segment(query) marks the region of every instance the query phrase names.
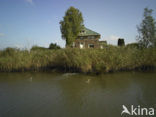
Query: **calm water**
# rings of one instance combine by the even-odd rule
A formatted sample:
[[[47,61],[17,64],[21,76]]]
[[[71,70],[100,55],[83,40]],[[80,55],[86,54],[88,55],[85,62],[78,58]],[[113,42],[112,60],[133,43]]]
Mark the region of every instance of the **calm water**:
[[[128,107],[131,105],[140,105],[144,107],[152,107],[156,108],[156,73],[149,73],[130,72],[122,73],[116,73],[96,76],[77,74],[38,73],[0,73],[0,117],[121,117],[122,105],[126,105]]]

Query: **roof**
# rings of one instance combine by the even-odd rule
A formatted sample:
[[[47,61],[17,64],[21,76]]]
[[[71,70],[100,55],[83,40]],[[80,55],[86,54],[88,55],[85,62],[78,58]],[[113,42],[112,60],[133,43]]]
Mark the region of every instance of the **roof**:
[[[91,36],[98,35],[99,37],[100,34],[85,27],[83,27],[78,36]]]
[[[101,44],[107,44],[107,41],[105,40],[103,40],[98,42]]]

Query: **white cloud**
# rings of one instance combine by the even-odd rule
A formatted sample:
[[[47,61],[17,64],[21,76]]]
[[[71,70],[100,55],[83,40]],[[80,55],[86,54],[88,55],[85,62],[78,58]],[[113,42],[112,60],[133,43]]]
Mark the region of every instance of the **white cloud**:
[[[5,34],[4,33],[0,33],[0,37],[3,37]]]
[[[33,0],[24,0],[27,2],[32,5],[33,5]]]
[[[107,39],[114,41],[118,40],[119,37],[114,35],[112,35]]]
[[[101,40],[115,41],[119,39],[119,36],[111,35],[112,36],[104,37],[105,38]]]
[[[15,47],[15,48],[19,48],[20,49],[24,48],[24,46],[20,44],[16,44]]]
[[[117,44],[117,40],[121,37],[115,35],[111,35],[107,37],[103,37],[105,38],[101,40],[106,40],[108,44],[111,44],[116,45]]]

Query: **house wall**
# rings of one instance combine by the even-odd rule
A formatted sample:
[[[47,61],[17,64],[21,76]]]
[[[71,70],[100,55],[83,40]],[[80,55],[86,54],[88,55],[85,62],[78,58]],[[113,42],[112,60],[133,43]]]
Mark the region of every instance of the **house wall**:
[[[99,41],[99,45],[101,49],[105,48],[107,44],[107,41]]]
[[[81,39],[80,38],[75,40],[75,42],[74,47],[79,48],[80,48],[80,44],[83,43],[83,48],[90,48],[88,46],[90,45],[88,44],[93,44],[94,46],[94,48],[99,48],[99,38],[97,37],[93,39],[88,39],[88,37],[83,37],[85,38]]]

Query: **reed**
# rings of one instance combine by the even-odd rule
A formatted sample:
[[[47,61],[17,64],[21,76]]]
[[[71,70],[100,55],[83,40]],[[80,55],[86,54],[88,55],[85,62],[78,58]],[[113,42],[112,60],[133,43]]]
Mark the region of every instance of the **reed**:
[[[141,49],[128,47],[127,47],[106,46],[106,48],[102,49],[73,49],[71,48],[54,50],[46,49],[33,49],[29,51],[25,50],[20,50],[12,48],[8,48],[2,51],[0,51],[0,71],[3,72],[24,71],[36,71],[45,70],[43,71],[52,70],[57,70],[67,72],[78,72],[89,73],[87,72],[94,73],[102,73],[118,71],[125,70],[143,70],[154,69],[156,66],[156,48]]]

